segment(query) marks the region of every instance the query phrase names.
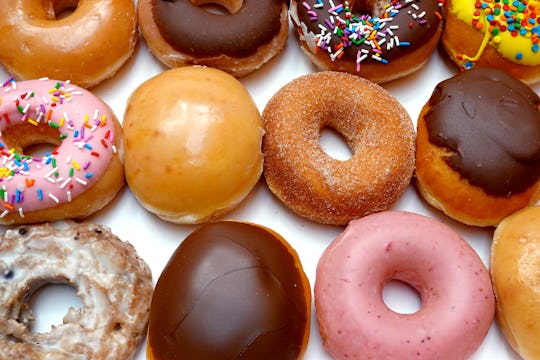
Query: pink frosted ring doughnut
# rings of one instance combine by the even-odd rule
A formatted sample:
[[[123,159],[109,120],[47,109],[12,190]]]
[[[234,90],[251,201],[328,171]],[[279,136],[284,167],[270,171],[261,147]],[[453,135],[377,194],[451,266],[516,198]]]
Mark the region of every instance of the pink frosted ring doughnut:
[[[417,214],[393,211],[386,211],[352,221],[342,234],[325,250],[318,264],[314,291],[316,312],[325,349],[336,359],[354,358],[395,359],[440,359],[444,358],[465,359],[474,353],[483,340],[494,317],[494,297],[488,271],[479,257],[466,241],[446,225]],[[417,290],[421,299],[421,307],[417,312],[410,314],[397,313],[388,308],[382,299],[382,291],[386,283],[394,279],[406,282]]]

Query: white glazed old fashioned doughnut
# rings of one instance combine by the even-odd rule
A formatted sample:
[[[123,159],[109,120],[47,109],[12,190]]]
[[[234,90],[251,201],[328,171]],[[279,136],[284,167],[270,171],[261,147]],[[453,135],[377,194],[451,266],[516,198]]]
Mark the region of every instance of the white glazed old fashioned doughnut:
[[[8,230],[0,240],[0,326],[0,359],[92,359],[99,360],[128,359],[133,355],[145,336],[152,293],[151,273],[146,263],[138,257],[132,245],[119,239],[104,226],[67,222],[35,225]],[[75,287],[83,305],[81,309],[70,309],[64,318],[63,324],[53,327],[49,333],[30,332],[32,314],[28,303],[35,289],[50,283],[64,283]]]

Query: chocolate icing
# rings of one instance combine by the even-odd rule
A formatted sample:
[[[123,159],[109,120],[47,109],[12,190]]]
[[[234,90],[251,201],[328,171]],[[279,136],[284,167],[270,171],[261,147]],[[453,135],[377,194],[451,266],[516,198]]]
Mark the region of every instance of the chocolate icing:
[[[241,58],[254,54],[260,46],[267,44],[279,33],[281,25],[280,16],[284,0],[244,0],[240,9],[233,14],[225,15],[211,13],[187,0],[152,0],[152,6],[153,18],[161,34],[168,43],[176,50],[194,57],[210,57],[224,54],[231,57]]]
[[[485,68],[476,68],[462,73],[437,85],[429,101],[430,110],[424,115],[430,142],[437,146],[449,149],[453,153],[444,159],[450,167],[457,171],[472,184],[482,188],[490,195],[507,197],[524,191],[540,179],[540,97],[525,84],[498,70]]]
[[[385,24],[379,31],[385,33],[386,43],[381,45],[381,58],[390,61],[396,59],[416,50],[427,42],[437,30],[441,20],[440,15],[435,14],[440,11],[437,0],[415,0],[411,2],[401,1],[381,1],[365,0],[363,1],[350,1],[352,14],[357,20],[353,22],[359,22],[359,17],[368,15],[373,18],[381,16],[383,12],[381,4],[386,4],[401,8],[397,14],[392,17],[392,21]],[[317,7],[318,0],[309,0],[309,8],[299,3],[298,8],[298,19],[307,26],[308,31],[318,35],[321,31],[320,25],[333,31],[328,21],[332,16],[337,24],[336,17],[328,12],[333,7],[328,0],[324,0],[322,8]],[[346,42],[347,46],[344,49],[344,53],[341,59],[351,61],[356,61],[358,52],[364,50],[372,54],[373,47],[367,41],[359,45]],[[407,42],[411,45],[403,46],[395,46],[388,50],[387,45],[395,35],[399,38],[400,43]],[[342,38],[333,35],[329,45],[333,48],[342,42]],[[343,4],[345,1],[334,0],[335,5]],[[311,10],[317,14],[317,19],[313,20]],[[345,12],[337,13],[341,18],[345,19]],[[363,61],[375,62],[370,56]],[[397,29],[388,30],[390,26],[397,26]]]
[[[296,359],[300,354],[309,328],[310,290],[302,280],[305,275],[295,262],[295,258],[271,232],[250,224],[224,221],[207,224],[197,229],[186,238],[170,259],[156,285],[151,309],[150,320],[149,344],[156,359],[264,359],[268,358],[285,359]]]

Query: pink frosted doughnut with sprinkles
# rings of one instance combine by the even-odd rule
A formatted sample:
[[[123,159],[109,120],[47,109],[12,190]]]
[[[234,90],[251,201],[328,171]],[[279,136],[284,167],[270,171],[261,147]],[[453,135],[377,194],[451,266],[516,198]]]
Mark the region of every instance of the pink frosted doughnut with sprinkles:
[[[301,47],[319,70],[332,70],[352,73],[378,83],[387,82],[413,73],[425,64],[435,49],[442,33],[443,19],[440,9],[442,5],[441,0],[385,0],[363,1],[352,0],[348,1],[332,0],[292,0],[290,8],[291,19],[296,28]]]
[[[45,79],[16,82],[11,79],[2,84],[0,93],[0,224],[36,223],[71,218],[83,218],[99,210],[109,203],[124,184],[123,167],[121,159],[121,126],[110,108],[90,92],[70,83]],[[36,144],[50,150],[40,155]]]

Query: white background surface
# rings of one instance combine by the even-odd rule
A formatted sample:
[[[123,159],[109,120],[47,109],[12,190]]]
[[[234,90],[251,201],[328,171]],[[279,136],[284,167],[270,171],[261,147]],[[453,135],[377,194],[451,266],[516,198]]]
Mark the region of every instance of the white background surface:
[[[169,257],[180,243],[197,226],[184,226],[165,222],[142,208],[126,186],[104,210],[90,217],[85,221],[107,225],[123,240],[133,243],[139,254],[152,268],[154,285]],[[298,252],[312,288],[315,280],[315,269],[321,253],[344,228],[332,226],[325,226],[304,220],[294,214],[271,195],[262,178],[257,185],[241,205],[223,218],[250,221],[264,225],[280,233]],[[282,53],[261,69],[241,80],[253,97],[261,113],[269,99],[279,88],[296,77],[316,70],[300,50],[295,36],[291,31],[287,46]],[[167,69],[156,60],[147,49],[144,40],[140,39],[133,57],[114,77],[91,90],[112,107],[121,122],[127,101],[132,91],[145,80]],[[415,124],[420,109],[429,98],[437,83],[455,74],[457,70],[442,51],[437,50],[425,67],[412,76],[383,85],[388,90],[404,105]],[[461,225],[435,210],[420,199],[414,188],[411,184],[401,200],[396,203],[393,209],[404,210],[426,215],[444,222],[460,233],[478,253],[487,266],[489,260],[489,253],[493,229],[482,229]],[[473,359],[517,359],[494,322],[485,340]],[[59,303],[58,297],[66,300],[60,309],[61,313],[65,312],[68,300],[74,295],[56,288],[39,297],[36,307],[38,321],[46,328],[53,319],[51,303]],[[390,286],[385,289],[385,299],[390,306],[399,311],[414,311],[419,306],[417,297],[411,291],[398,286]],[[315,314],[312,309],[311,336],[304,359],[326,359],[330,357],[323,350],[317,326]],[[340,143],[331,136],[324,136],[324,144],[330,148],[329,152],[340,152]],[[137,360],[145,359],[145,343],[136,355]],[[7,79],[8,75],[0,70],[0,78]],[[540,83],[532,88],[540,94]]]

